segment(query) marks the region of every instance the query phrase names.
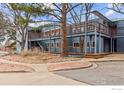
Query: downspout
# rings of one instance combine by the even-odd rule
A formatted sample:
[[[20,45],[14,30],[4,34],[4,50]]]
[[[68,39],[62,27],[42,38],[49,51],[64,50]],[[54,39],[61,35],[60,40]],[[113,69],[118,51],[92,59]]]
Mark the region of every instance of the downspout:
[[[84,43],[84,55],[86,55],[87,51],[87,39],[86,41],[87,37],[86,35],[87,27],[87,13],[85,13],[85,30]]]
[[[100,26],[102,25],[99,25],[99,55],[101,52],[101,29]]]

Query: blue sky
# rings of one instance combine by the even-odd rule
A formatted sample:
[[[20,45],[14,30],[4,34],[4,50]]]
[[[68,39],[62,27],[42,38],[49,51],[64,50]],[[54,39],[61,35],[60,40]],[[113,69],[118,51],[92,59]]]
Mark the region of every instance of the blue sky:
[[[109,7],[109,8],[113,5],[109,3],[95,3],[93,6],[92,10],[97,10],[98,11],[108,18],[112,20],[119,19],[121,18],[122,20],[124,18],[124,14],[121,14],[107,8]],[[77,13],[78,9],[78,7],[76,11]],[[124,7],[123,8],[124,10]]]
[[[124,15],[123,14],[120,14],[113,11],[109,9],[106,8],[109,7],[112,5],[108,3],[95,3],[92,10],[97,10],[102,13],[104,16],[108,17],[110,19],[124,18]],[[5,9],[2,9],[3,11],[6,11]],[[0,6],[0,8],[3,8]],[[79,7],[77,8],[77,11]],[[7,11],[7,12],[9,12]]]
[[[93,6],[92,10],[96,10],[103,14],[105,16],[109,19],[112,20],[120,19],[124,19],[124,14],[121,14],[107,8],[113,6],[109,3],[95,3]],[[75,9],[77,13],[78,13],[80,9],[79,8],[81,7],[78,7]]]
[[[111,7],[111,4],[107,3],[98,4],[100,3],[96,4],[95,4],[93,8],[95,10],[97,10],[103,14],[103,15],[112,20],[123,18],[124,18],[124,15],[116,12],[112,10],[108,9],[107,8],[107,7]]]
[[[107,8],[107,7],[111,7],[111,4],[107,3],[95,3],[92,9],[92,10],[96,10],[103,14],[105,16],[109,19],[111,20],[124,19],[124,14],[121,14]],[[80,9],[79,8],[81,7],[78,7],[75,9],[77,13],[78,13]],[[52,17],[53,20],[57,19],[53,17]],[[47,19],[48,19],[48,17],[44,18]],[[42,19],[45,17],[41,18]]]
[[[111,20],[121,19],[119,18],[124,19],[124,15],[122,14],[117,13],[112,10],[108,9],[107,8],[107,7],[111,7],[111,4],[107,3],[95,3],[92,9],[93,10],[97,10],[98,11]],[[48,17],[40,17],[40,19],[45,20],[43,19],[48,19]],[[76,9],[75,9],[78,14],[79,9],[80,10],[78,6]],[[3,8],[4,9],[0,9],[3,11],[10,12],[8,11]],[[2,8],[1,5],[0,8]],[[56,18],[51,18],[54,19]],[[38,19],[38,18],[37,17],[37,19]]]

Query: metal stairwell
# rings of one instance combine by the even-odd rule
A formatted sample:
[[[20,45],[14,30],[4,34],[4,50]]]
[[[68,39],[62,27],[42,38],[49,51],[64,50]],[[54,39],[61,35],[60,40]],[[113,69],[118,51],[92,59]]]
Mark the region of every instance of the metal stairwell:
[[[37,41],[37,43],[43,52],[44,51],[48,51],[48,49],[46,43],[39,41]]]

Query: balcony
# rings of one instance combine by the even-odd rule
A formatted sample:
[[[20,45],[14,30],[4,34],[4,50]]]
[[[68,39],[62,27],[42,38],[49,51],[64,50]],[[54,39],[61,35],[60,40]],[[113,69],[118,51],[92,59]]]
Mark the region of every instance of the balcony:
[[[104,24],[102,24],[98,22],[94,21],[89,21],[91,22],[87,22],[87,27],[86,29],[84,22],[80,24],[82,25],[77,24],[75,27],[75,25],[71,25],[67,27],[67,35],[76,35],[81,34],[85,32],[85,28],[86,30],[86,32],[92,32],[96,31],[96,32],[104,34],[109,36],[113,36],[116,35],[115,30],[116,32],[116,27],[111,26]],[[62,30],[60,29],[57,29],[53,30],[45,32],[35,32],[29,33],[29,39],[31,40],[36,39],[40,39],[48,38],[52,37],[50,38],[56,37],[60,37],[61,35],[60,31]]]

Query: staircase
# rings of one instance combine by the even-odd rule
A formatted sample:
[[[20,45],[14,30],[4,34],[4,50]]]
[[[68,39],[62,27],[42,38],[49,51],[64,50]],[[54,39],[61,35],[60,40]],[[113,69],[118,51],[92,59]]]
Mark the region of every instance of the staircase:
[[[48,51],[47,44],[41,41],[37,41],[37,43],[43,52],[44,51]]]

